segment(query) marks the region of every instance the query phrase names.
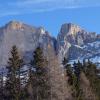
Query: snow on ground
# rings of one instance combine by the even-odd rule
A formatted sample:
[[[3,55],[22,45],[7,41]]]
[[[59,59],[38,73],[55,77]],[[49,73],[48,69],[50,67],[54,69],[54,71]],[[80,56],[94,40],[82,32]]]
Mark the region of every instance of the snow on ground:
[[[100,67],[100,56],[95,56],[95,57],[88,59],[91,61],[96,64],[97,64],[98,67]],[[79,58],[81,59],[70,60],[70,64],[73,64],[75,61],[77,64],[78,60],[82,63],[83,62],[83,58]],[[86,58],[86,60],[87,60],[87,59]]]
[[[94,41],[96,42],[88,43],[81,48],[85,48],[84,49],[89,47],[94,48],[99,48],[100,46],[100,41]]]
[[[100,56],[94,56],[96,57],[89,59],[92,61],[95,63],[96,63],[100,64]]]

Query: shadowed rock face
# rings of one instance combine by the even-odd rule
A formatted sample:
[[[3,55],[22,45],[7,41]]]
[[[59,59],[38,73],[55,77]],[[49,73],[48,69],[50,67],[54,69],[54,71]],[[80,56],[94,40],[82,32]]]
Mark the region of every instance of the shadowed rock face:
[[[49,43],[52,44],[53,48],[54,46],[54,42],[55,44],[56,40],[50,36],[48,32],[46,32],[44,28],[40,27],[39,28],[30,26],[22,23],[20,22],[14,21],[12,21],[10,22],[3,27],[0,28],[0,65],[5,65],[7,64],[8,56],[10,56],[10,51],[13,45],[16,45],[17,46],[19,50],[21,55],[22,55],[25,60],[25,61],[29,61],[31,59],[33,51],[34,51],[37,46],[41,45],[41,48],[42,46],[45,51],[46,47]]]

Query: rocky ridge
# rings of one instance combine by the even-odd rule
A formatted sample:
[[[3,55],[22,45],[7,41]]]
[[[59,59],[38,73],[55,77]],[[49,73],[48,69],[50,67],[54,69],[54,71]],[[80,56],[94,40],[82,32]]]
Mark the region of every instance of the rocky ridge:
[[[27,63],[31,58],[32,53],[35,49],[37,46],[41,45],[41,47],[43,47],[45,55],[46,54],[45,52],[49,43],[54,48],[55,54],[58,54],[59,60],[62,61],[64,57],[70,58],[68,59],[72,61],[78,59],[80,60],[89,58],[95,62],[98,63],[96,62],[100,63],[100,60],[96,60],[99,59],[100,59],[100,34],[96,34],[95,32],[88,32],[83,29],[77,25],[70,23],[66,23],[62,25],[59,33],[56,39],[49,34],[43,27],[36,27],[25,24],[21,22],[15,21],[11,21],[4,26],[0,28],[0,64],[1,66],[5,66],[7,63],[8,57],[11,55],[9,54],[12,46],[15,45],[17,46],[21,54]]]

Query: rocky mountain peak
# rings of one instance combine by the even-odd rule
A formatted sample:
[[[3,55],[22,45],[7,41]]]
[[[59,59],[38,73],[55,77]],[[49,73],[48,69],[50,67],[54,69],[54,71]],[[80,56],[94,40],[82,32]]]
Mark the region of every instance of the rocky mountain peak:
[[[82,31],[83,29],[78,26],[78,25],[70,23],[66,23],[62,25],[61,28],[60,33],[62,34],[75,35],[77,33]]]
[[[15,21],[11,21],[5,25],[4,26],[0,28],[0,65],[6,65],[7,63],[7,62],[11,48],[14,44],[15,45],[18,47],[19,51],[22,55],[25,61],[28,62],[31,57],[32,53],[35,49],[36,47],[40,45],[44,48],[46,49],[48,44],[51,44],[53,48],[54,46],[55,48],[55,41],[43,27],[36,27],[25,24],[21,22]]]
[[[9,21],[4,27],[3,25],[3,29],[7,31],[29,31],[34,32],[38,29],[36,27],[26,24],[22,23],[24,22],[16,21]]]
[[[39,33],[42,34],[46,34],[46,32],[44,28],[43,27],[39,27],[38,30]]]
[[[6,27],[14,30],[22,30],[24,25],[23,23],[16,21],[10,21],[10,23],[9,21],[7,25],[6,23]]]
[[[62,57],[61,59],[65,57],[67,57],[71,60],[80,59],[88,59],[86,58],[92,59],[92,62],[94,59],[94,62],[99,62],[100,60],[100,56],[99,58],[100,52],[100,34],[96,34],[95,32],[89,32],[85,30],[77,25],[70,23],[65,23],[67,24],[63,24],[61,27],[61,30],[59,34],[58,35],[57,40],[59,48],[58,50],[59,52],[60,57]]]
[[[8,31],[30,31],[36,33],[38,33],[42,35],[47,34],[47,32],[44,28],[40,26],[41,27],[36,27],[29,25],[23,23],[18,21],[11,21],[7,23],[3,28],[7,30]],[[48,34],[49,36],[49,33]]]

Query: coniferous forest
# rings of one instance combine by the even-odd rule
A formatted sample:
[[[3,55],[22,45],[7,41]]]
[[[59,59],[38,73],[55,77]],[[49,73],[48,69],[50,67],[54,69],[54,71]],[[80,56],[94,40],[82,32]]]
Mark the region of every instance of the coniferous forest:
[[[56,83],[57,83],[56,81],[52,83],[50,79],[50,75],[48,74],[50,70],[49,69],[47,66],[51,67],[53,66],[57,67],[57,63],[53,64],[49,64],[55,62],[48,62],[47,58],[44,55],[43,51],[41,47],[37,47],[35,51],[33,52],[32,59],[28,65],[28,69],[27,72],[25,72],[21,70],[25,63],[23,59],[20,55],[17,47],[15,46],[14,45],[11,49],[11,55],[9,59],[8,60],[8,65],[6,66],[7,72],[6,76],[3,72],[0,75],[0,100],[100,100],[100,84],[99,69],[97,69],[97,66],[88,59],[89,60],[83,60],[83,62],[80,62],[78,59],[78,62],[73,62],[75,63],[71,64],[68,62],[68,59],[64,58],[62,62],[66,84],[65,86],[64,84],[64,88],[70,88],[70,94],[71,96],[72,97],[59,99],[57,93],[61,89],[57,90],[52,87],[55,87],[54,84],[57,85]],[[55,73],[57,72],[53,71],[53,73]],[[55,78],[57,75],[55,74]],[[67,93],[64,95],[68,95]],[[55,59],[56,61],[56,56]],[[27,75],[24,74],[26,73]]]

